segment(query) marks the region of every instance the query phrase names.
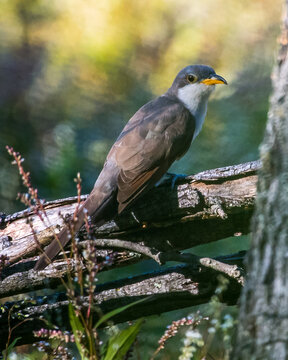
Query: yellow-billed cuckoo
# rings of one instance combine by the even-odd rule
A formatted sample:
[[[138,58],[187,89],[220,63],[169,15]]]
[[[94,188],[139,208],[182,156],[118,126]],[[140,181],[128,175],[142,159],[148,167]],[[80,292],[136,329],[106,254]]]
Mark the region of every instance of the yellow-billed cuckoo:
[[[85,213],[90,216],[95,224],[100,224],[112,218],[119,213],[154,186],[166,172],[174,161],[182,157],[189,148],[191,143],[200,132],[206,115],[208,98],[214,89],[216,84],[228,84],[224,78],[216,74],[212,67],[202,65],[192,65],[186,67],[179,72],[168,91],[156,99],[149,102],[139,109],[126,125],[112,147],[107,157],[103,168],[90,195],[80,208],[73,228],[77,232],[84,223]],[[56,239],[51,243],[35,265],[36,271],[45,268],[48,264],[70,240],[69,229],[65,226]]]

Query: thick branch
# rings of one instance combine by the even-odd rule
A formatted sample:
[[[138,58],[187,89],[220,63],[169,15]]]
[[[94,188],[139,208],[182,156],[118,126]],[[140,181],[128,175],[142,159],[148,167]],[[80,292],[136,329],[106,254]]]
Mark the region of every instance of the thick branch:
[[[115,254],[114,266],[131,264],[148,256],[160,263],[174,259],[168,259],[171,253],[175,254],[175,250],[189,248],[195,245],[216,240],[239,233],[249,233],[249,222],[254,203],[257,176],[254,174],[260,165],[258,161],[244,164],[206,171],[187,178],[183,183],[171,189],[171,179],[166,180],[161,186],[151,191],[150,196],[138,202],[133,210],[133,215],[128,212],[114,221],[107,224],[95,230],[97,247],[114,249],[125,248]],[[63,215],[72,213],[76,204],[75,197],[63,200],[57,200],[45,204],[46,215],[44,223],[39,217],[28,210],[7,217],[2,224],[0,243],[0,255],[8,255],[11,266],[2,272],[2,281],[0,289],[0,298],[43,288],[53,288],[61,283],[61,278],[67,271],[67,264],[62,261],[54,262],[45,273],[39,274],[29,270],[34,266],[34,259],[28,259],[38,251],[33,232],[37,235],[38,240],[43,244],[49,242],[61,221],[59,210]],[[107,250],[98,250],[99,261],[107,256]],[[19,262],[23,257],[28,260]],[[163,251],[170,252],[163,256]],[[208,259],[206,266],[211,266]],[[142,254],[135,256],[135,252]],[[135,218],[140,220],[139,224]],[[29,220],[27,224],[27,215]]]
[[[149,192],[146,197],[139,200],[133,209],[133,214],[127,211],[114,220],[95,230],[95,238],[115,238],[139,242],[162,251],[191,248],[196,245],[218,240],[239,233],[247,234],[250,230],[249,224],[255,200],[257,178],[256,173],[260,166],[260,162],[251,162],[244,164],[206,171],[187,178],[172,189],[170,180]],[[36,215],[27,210],[7,217],[1,222],[0,239],[0,255],[8,255],[10,264],[15,263],[24,258],[28,258],[34,255],[39,251],[35,240],[35,233],[42,246],[49,243],[53,237],[54,232],[59,232],[63,222],[59,214],[65,215],[73,213],[76,205],[76,197],[46,203],[45,208],[46,214],[44,222]]]

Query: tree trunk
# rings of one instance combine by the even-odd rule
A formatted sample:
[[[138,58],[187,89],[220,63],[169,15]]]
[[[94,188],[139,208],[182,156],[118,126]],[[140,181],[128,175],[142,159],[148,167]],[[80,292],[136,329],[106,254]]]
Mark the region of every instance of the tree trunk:
[[[262,168],[259,173],[258,188],[258,196],[256,202],[256,210],[253,223],[253,235],[252,246],[247,259],[247,267],[248,278],[241,297],[241,306],[237,336],[233,359],[259,359],[264,360],[274,359],[281,360],[288,359],[288,289],[287,285],[288,273],[288,128],[288,60],[287,56],[288,44],[288,0],[286,0],[286,10],[280,42],[281,47],[273,73],[273,91],[270,103],[266,132],[261,149]]]

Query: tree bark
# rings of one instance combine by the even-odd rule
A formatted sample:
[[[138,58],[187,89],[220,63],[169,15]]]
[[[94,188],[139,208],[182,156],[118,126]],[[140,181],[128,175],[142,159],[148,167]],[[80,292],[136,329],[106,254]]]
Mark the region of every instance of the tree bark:
[[[260,166],[260,161],[210,170],[188,177],[172,188],[170,178],[138,202],[133,209],[133,214],[128,211],[121,216],[99,228],[94,229],[97,254],[101,263],[113,251],[113,266],[124,266],[148,256],[155,259],[176,260],[169,257],[175,254],[175,250],[184,249],[200,244],[218,240],[226,237],[250,232],[250,220],[253,210],[256,193],[257,171]],[[229,286],[222,300],[231,303],[236,303],[243,283],[242,255],[236,257],[215,259],[191,257],[185,253],[186,258],[191,266],[181,266],[98,285],[95,294],[95,302],[104,313],[134,301],[138,298],[153,296],[149,303],[121,314],[115,321],[124,321],[144,316],[208,302],[217,287],[219,273],[229,279]],[[49,202],[44,205],[45,212],[36,213],[28,209],[22,212],[8,216],[0,215],[0,298],[46,288],[52,289],[58,286],[67,272],[67,261],[56,260],[44,270],[37,272],[32,270],[39,247],[35,239],[44,247],[63,224],[63,217],[72,214],[78,200],[74,198]],[[60,326],[67,324],[67,298],[65,294],[55,294],[49,297],[33,298],[31,305],[25,302],[4,304],[0,324],[0,338],[4,347],[7,337],[7,317],[11,308],[12,327],[24,318],[31,319],[15,329],[13,336],[22,336],[22,343],[29,342],[32,336],[28,329],[39,329],[43,324],[40,315],[53,319],[53,323]],[[78,246],[85,246],[85,238]],[[8,257],[9,264],[5,264],[4,257]],[[124,248],[115,255],[114,250]],[[23,316],[18,317],[20,307]],[[73,259],[71,268],[73,273]],[[140,252],[141,256],[134,254]],[[63,216],[59,215],[60,210]]]
[[[133,213],[129,211],[124,212],[121,216],[99,228],[94,229],[94,234],[97,239],[119,239],[140,242],[144,245],[163,251],[186,249],[201,244],[214,241],[240,233],[247,234],[250,230],[250,220],[253,210],[256,193],[257,171],[260,167],[260,161],[256,161],[248,163],[210,170],[188,177],[172,189],[170,179],[158,187],[151,190],[148,195],[139,200],[133,207]],[[59,214],[65,217],[72,214],[77,204],[76,197],[49,202],[44,206],[46,215],[41,218],[28,209],[22,212],[8,216],[0,222],[0,256],[8,256],[10,266],[24,258],[29,258],[40,252],[34,236],[43,246],[47,245],[63,225],[63,221]]]
[[[234,350],[233,359],[258,359],[264,360],[274,359],[280,360],[288,359],[288,289],[287,285],[288,273],[288,187],[288,59],[287,55],[288,45],[288,17],[287,13],[288,1],[286,1],[286,10],[280,42],[280,51],[272,76],[273,88],[265,136],[260,150],[262,163],[262,168],[259,173],[258,192],[256,204],[256,211],[253,223],[253,235],[252,246],[249,252],[247,269],[248,277],[241,299],[241,306],[236,345]]]
[[[95,230],[98,259],[101,263],[109,251],[98,249],[107,247],[113,250],[117,249],[117,253],[114,257],[113,267],[123,266],[140,261],[147,255],[160,262],[164,256],[163,251],[185,249],[202,243],[215,241],[238,233],[247,234],[250,230],[250,218],[253,210],[257,180],[256,171],[261,166],[258,161],[224,168],[211,170],[189,177],[181,184],[172,189],[169,181],[152,191],[149,197],[138,202],[133,210],[135,218],[128,212],[121,217]],[[53,231],[57,232],[63,224],[59,212],[64,215],[73,213],[77,202],[76,198],[71,198],[47,203],[44,207],[47,216],[42,216],[43,220],[36,214],[28,210],[6,217],[2,223],[2,230],[0,230],[0,257],[8,256],[9,266],[1,270],[0,298],[37,290],[37,289],[55,287],[61,283],[61,279],[67,271],[67,265],[65,261],[57,260],[43,272],[38,273],[31,270],[35,263],[35,255],[39,251],[35,238],[44,246],[53,238]],[[137,249],[144,250],[141,255],[136,255]],[[119,245],[125,248],[119,253]],[[141,219],[140,223],[136,221],[135,217]]]
[[[180,265],[161,270],[134,276],[128,278],[97,285],[94,298],[95,303],[99,309],[98,314],[105,314],[122,306],[130,304],[140,299],[147,299],[143,303],[136,305],[113,317],[113,323],[117,323],[187,307],[209,302],[219,284],[219,274],[224,275],[229,281],[227,288],[221,295],[221,301],[230,304],[236,304],[242,287],[243,274],[241,270],[244,254],[229,255],[217,259],[220,265],[219,270],[211,269],[206,266]],[[70,324],[68,320],[68,299],[66,293],[56,293],[52,295],[42,296],[26,300],[5,303],[4,310],[0,319],[0,349],[4,349],[8,335],[8,330],[7,326],[9,310],[11,309],[11,326],[15,325],[25,318],[30,320],[25,325],[17,327],[13,332],[13,338],[21,337],[19,344],[32,343],[35,339],[32,332],[46,326],[40,319],[41,317],[48,321],[52,324],[66,330],[70,330]],[[88,298],[86,295],[81,301],[83,313],[87,310]],[[34,278],[30,275],[26,282],[35,282],[37,277],[34,271]],[[17,280],[21,283],[25,281],[25,277]]]

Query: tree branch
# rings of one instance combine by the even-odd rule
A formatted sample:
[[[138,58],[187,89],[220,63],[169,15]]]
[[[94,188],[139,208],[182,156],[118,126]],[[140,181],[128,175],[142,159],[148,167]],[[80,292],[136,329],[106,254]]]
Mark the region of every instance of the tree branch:
[[[187,178],[172,189],[170,178],[166,179],[161,186],[152,190],[146,198],[138,202],[133,210],[134,216],[127,212],[113,221],[95,230],[95,244],[101,248],[107,247],[119,250],[119,246],[130,251],[116,252],[114,266],[126,265],[139,261],[147,256],[160,263],[171,260],[183,261],[183,254],[182,259],[175,259],[175,251],[184,249],[203,243],[213,241],[239,233],[248,233],[250,229],[249,224],[254,204],[257,177],[255,174],[260,165],[258,161],[217,169],[209,170]],[[34,258],[30,258],[38,252],[33,231],[39,242],[44,245],[50,241],[54,232],[58,231],[62,224],[62,219],[59,214],[72,214],[76,205],[76,198],[69,198],[45,203],[46,218],[44,223],[31,211],[27,210],[2,218],[2,230],[0,230],[0,256],[8,256],[11,265],[2,272],[2,281],[0,291],[0,297],[4,297],[47,287],[54,287],[61,283],[60,279],[67,271],[67,264],[63,261],[55,262],[48,269],[44,276],[33,272],[26,272],[34,266]],[[107,256],[107,251],[98,250],[99,261]],[[206,259],[206,266],[213,264],[210,259]],[[194,257],[193,261],[200,261]],[[137,250],[141,255],[136,255]],[[174,259],[169,258],[172,254]]]
[[[160,263],[172,260],[188,262],[190,266],[179,266],[156,272],[127,278],[114,282],[98,285],[95,300],[104,313],[136,300],[140,297],[147,297],[153,294],[147,301],[146,306],[138,306],[118,316],[116,322],[207,302],[214,293],[218,283],[217,276],[221,274],[230,280],[223,301],[236,303],[243,281],[242,256],[220,259],[198,258],[191,254],[179,254],[179,250],[190,248],[196,245],[214,241],[241,233],[246,235],[250,230],[250,220],[253,210],[256,192],[257,171],[260,167],[260,162],[253,162],[206,171],[179,181],[172,189],[170,176],[163,183],[137,202],[133,208],[133,213],[126,211],[120,216],[98,228],[93,229],[99,263],[107,256],[113,254],[114,266],[124,266],[149,257]],[[63,226],[63,217],[73,214],[77,201],[77,197],[48,202],[44,204],[45,211],[44,222],[30,209],[8,216],[1,215],[0,232],[0,260],[9,257],[9,267],[0,266],[2,280],[0,290],[0,298],[45,288],[53,288],[59,285],[67,272],[68,266],[66,262],[58,259],[42,271],[34,272],[35,255],[39,252],[39,242],[43,248]],[[31,305],[17,303],[26,315],[31,317],[31,321],[25,324],[25,330],[18,326],[14,336],[23,336],[26,342],[30,327],[34,330],[45,325],[38,317],[45,314],[45,319],[52,317],[54,325],[67,324],[67,299],[65,294],[56,294],[38,300],[34,299]],[[0,321],[0,339],[5,342],[7,331],[6,323],[8,311],[5,311]],[[74,263],[71,259],[69,268],[73,270]],[[86,233],[83,229],[80,233],[80,239]],[[80,242],[80,246],[85,247],[85,239]],[[6,303],[5,306],[8,310],[13,304]],[[82,196],[83,201],[87,196]]]
[[[111,282],[97,286],[95,294],[95,302],[99,307],[99,314],[108,312],[120,307],[131,303],[141,298],[147,298],[145,302],[132,307],[126,311],[119,314],[112,319],[116,323],[186,307],[208,302],[219,285],[219,274],[224,275],[229,281],[227,288],[221,295],[221,301],[231,304],[237,303],[241,288],[236,270],[235,262],[242,267],[244,254],[240,253],[213,260],[222,264],[222,269],[217,270],[201,266],[180,265],[161,270]],[[63,328],[63,324],[67,324],[67,314],[68,300],[65,293],[60,293],[25,301],[5,303],[5,311],[0,319],[0,348],[4,346],[8,335],[7,318],[9,310],[14,306],[12,325],[25,318],[29,317],[31,322],[25,323],[25,327],[20,326],[15,330],[14,337],[22,336],[21,343],[29,343],[35,341],[32,335],[32,331],[48,325],[41,321],[41,316],[55,325]],[[222,271],[226,266],[226,270],[232,267],[235,271],[228,276],[227,271]],[[88,299],[84,297],[83,301],[84,311],[88,303]],[[40,277],[45,275],[46,270],[40,272]]]
[[[115,219],[94,230],[95,237],[103,239],[113,238],[136,242],[140,242],[145,245],[162,251],[181,250],[201,244],[218,240],[239,233],[247,234],[250,230],[249,224],[254,205],[257,177],[256,172],[260,167],[260,163],[257,161],[248,163],[206,171],[193,176],[189,176],[172,189],[170,179],[160,186],[151,190],[147,196],[139,200],[133,208],[133,214],[128,210]],[[47,202],[44,206],[46,214],[44,222],[29,209],[12,215],[2,219],[0,234],[0,256],[8,256],[11,265],[24,258],[28,258],[37,254],[39,250],[35,240],[35,234],[42,246],[47,245],[53,237],[54,233],[58,233],[63,225],[63,221],[59,214],[60,212],[64,217],[72,214],[77,203],[77,197]],[[87,197],[83,196],[83,200]]]

